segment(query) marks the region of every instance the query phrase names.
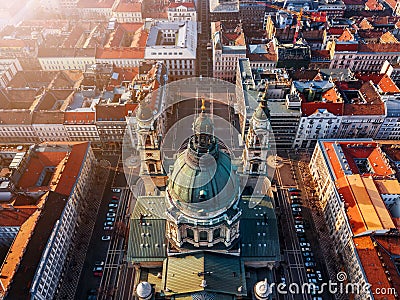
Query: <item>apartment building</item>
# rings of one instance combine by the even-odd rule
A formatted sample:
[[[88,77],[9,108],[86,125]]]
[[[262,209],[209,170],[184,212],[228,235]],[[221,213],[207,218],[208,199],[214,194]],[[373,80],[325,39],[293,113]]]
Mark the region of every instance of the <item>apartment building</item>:
[[[393,169],[391,162],[398,159],[398,148],[393,148],[392,143],[380,144],[371,140],[350,140],[320,140],[315,149],[309,165],[313,177],[317,185],[317,192],[331,236],[335,246],[335,251],[343,257],[347,274],[350,282],[356,282],[362,285],[368,283],[372,285],[372,289],[363,291],[355,295],[355,299],[376,299],[372,292],[376,288],[396,288],[397,279],[392,279],[399,276],[393,272],[396,268],[396,261],[386,260],[384,264],[380,248],[388,243],[379,241],[391,240],[394,245],[398,245],[400,236],[398,232],[399,227],[397,222],[398,216],[389,199],[399,199],[400,193],[400,184],[395,175],[398,169]],[[385,253],[392,258],[400,254],[399,248],[393,248]],[[395,295],[387,295],[388,299],[395,299]]]
[[[16,59],[0,59],[0,86],[1,88],[5,88],[14,77],[19,71],[22,71],[22,67],[18,59],[14,58]]]
[[[111,0],[80,0],[76,6],[77,12],[81,18],[86,19],[97,19],[102,18],[107,19],[111,18],[114,10],[119,1]]]
[[[343,112],[343,100],[333,83],[327,80],[309,80],[307,81],[294,81],[291,90],[291,95],[299,97],[301,100],[301,117],[293,146],[295,148],[301,147],[302,148],[314,147],[316,144],[318,139],[323,138],[334,137],[340,125]]]
[[[130,115],[136,108],[138,99],[145,91],[146,95],[156,90],[168,80],[167,70],[162,62],[153,62],[143,63],[137,68],[121,69],[105,64],[95,64],[86,67],[85,72],[77,71],[44,72],[38,82],[30,82],[31,87],[18,88],[19,84],[25,85],[28,78],[21,78],[22,74],[12,83],[16,88],[0,89],[0,143],[31,143],[55,141],[92,141],[92,147],[108,147],[115,149],[121,147],[126,126],[126,116]],[[162,96],[158,91],[153,98],[160,102]],[[40,88],[36,86],[46,86]]]
[[[67,257],[67,253],[74,238],[75,228],[80,221],[79,215],[82,211],[83,203],[88,191],[88,187],[92,179],[96,160],[89,143],[60,144],[38,144],[25,153],[25,163],[19,165],[23,170],[16,185],[18,192],[12,191],[13,195],[10,202],[2,204],[1,218],[2,226],[9,227],[11,219],[18,220],[18,231],[13,240],[6,257],[7,264],[1,266],[2,282],[0,292],[2,297],[10,299],[50,299],[54,297]]]
[[[240,90],[248,97],[252,97],[257,100],[264,98],[267,99],[267,107],[269,111],[269,119],[274,136],[273,146],[277,148],[291,148],[293,145],[301,116],[300,105],[300,98],[290,96],[291,83],[286,72],[282,69],[275,69],[265,70],[258,68],[251,68],[251,63],[249,59],[238,59],[238,68],[236,78]],[[248,99],[246,102],[250,102]]]
[[[237,21],[220,21],[216,22],[212,22],[211,25],[212,49],[213,71],[213,77],[227,81],[234,82],[236,73],[236,68],[238,63],[238,59],[246,57],[246,47],[245,38],[241,23],[237,23]]]
[[[122,23],[142,22],[142,8],[143,4],[139,1],[135,2],[127,0],[121,0],[115,7],[113,10],[112,14],[113,18],[115,18],[117,22]]]
[[[38,59],[42,70],[46,71],[77,70],[84,70],[85,66],[89,64],[94,64],[96,61],[96,49],[92,48],[81,49],[73,48],[40,48],[38,55]]]
[[[196,63],[197,41],[197,23],[192,21],[181,21],[171,22],[156,22],[151,26],[146,45],[144,57],[146,61],[162,61],[168,69],[168,75],[170,80],[172,81],[196,76]]]
[[[191,21],[196,22],[197,20],[197,14],[196,10],[195,3],[190,1],[185,2],[187,1],[179,2],[181,1],[178,1],[174,2],[170,2],[167,9],[168,16],[168,20],[171,21]]]

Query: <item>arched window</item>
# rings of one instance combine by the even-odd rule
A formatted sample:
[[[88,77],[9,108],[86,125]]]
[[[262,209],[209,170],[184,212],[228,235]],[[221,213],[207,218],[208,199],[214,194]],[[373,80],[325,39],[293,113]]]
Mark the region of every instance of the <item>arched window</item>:
[[[200,231],[199,236],[199,240],[202,241],[208,241],[208,233],[205,231]]]
[[[149,166],[149,173],[155,173],[156,170],[155,165],[156,164],[151,163],[147,166]]]
[[[192,229],[188,228],[187,229],[186,233],[188,238],[193,239],[194,239],[194,233]]]

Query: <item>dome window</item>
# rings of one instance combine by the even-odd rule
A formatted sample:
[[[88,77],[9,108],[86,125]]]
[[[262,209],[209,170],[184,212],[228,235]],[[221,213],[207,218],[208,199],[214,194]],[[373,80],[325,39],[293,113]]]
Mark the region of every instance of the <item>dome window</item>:
[[[207,231],[200,231],[199,236],[199,240],[202,241],[208,241],[208,235]]]
[[[188,238],[193,239],[194,239],[194,233],[192,229],[188,228],[187,227],[186,233]]]

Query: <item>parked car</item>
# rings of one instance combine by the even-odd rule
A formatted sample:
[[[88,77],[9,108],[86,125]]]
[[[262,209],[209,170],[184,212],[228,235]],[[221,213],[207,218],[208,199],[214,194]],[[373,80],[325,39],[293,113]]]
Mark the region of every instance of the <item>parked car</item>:
[[[296,188],[288,188],[288,191],[291,192],[300,192],[300,190]]]
[[[304,229],[304,226],[302,225],[295,225],[295,228],[298,229]]]
[[[300,228],[296,228],[296,233],[305,233],[304,229]]]
[[[120,193],[121,191],[121,189],[119,188],[114,188],[113,187],[112,192],[116,193]]]
[[[301,205],[299,204],[294,203],[290,205],[293,207],[291,208],[299,207],[300,209]]]
[[[305,266],[308,267],[315,267],[316,266],[315,262],[305,262]]]
[[[104,222],[104,226],[113,226],[113,222]]]
[[[301,242],[300,245],[302,247],[310,247],[310,243],[306,242]]]
[[[315,270],[312,268],[307,268],[306,271],[308,273],[315,273]]]
[[[112,199],[117,200],[119,200],[119,197],[116,196],[112,196]]]
[[[318,270],[314,273],[316,273],[317,278],[319,281],[323,281],[323,279],[321,271]]]
[[[110,230],[110,231],[114,229],[114,227],[112,226],[105,226],[102,228],[106,231]]]
[[[110,202],[110,203],[117,204],[118,204],[118,200],[112,199]]]
[[[103,273],[102,270],[101,272],[96,272],[92,273],[94,274],[94,276],[98,277],[102,277]]]
[[[113,217],[107,217],[106,220],[108,222],[114,222],[115,220],[115,218]]]
[[[302,199],[300,197],[296,196],[290,196],[290,199],[293,200],[298,199]]]
[[[109,212],[108,214],[107,212],[107,217],[114,217],[117,215],[114,213]]]
[[[300,212],[302,211],[300,207],[292,207],[292,211],[297,212],[295,211]]]
[[[96,266],[93,268],[93,272],[99,272],[103,271],[103,267],[101,266]]]
[[[117,211],[115,209],[109,208],[108,211],[110,213],[114,213]]]
[[[104,261],[96,261],[95,264],[95,266],[103,266],[104,265]]]
[[[299,242],[307,242],[306,238],[299,238]]]
[[[303,252],[310,252],[311,250],[311,248],[307,247],[302,247],[301,250]]]
[[[303,221],[299,220],[295,220],[295,224],[298,225],[303,225],[304,224]]]
[[[314,258],[312,257],[306,257],[303,259],[307,262],[314,262]]]
[[[302,204],[302,203],[301,199],[294,199],[293,198],[292,203],[297,204]]]
[[[297,196],[301,195],[300,192],[293,191],[289,192],[291,194],[289,195]]]
[[[316,274],[314,273],[308,273],[306,274],[308,278],[314,278],[315,279],[316,278]]]
[[[114,203],[109,203],[108,206],[110,208],[117,208],[118,206],[118,204]]]
[[[304,255],[302,256],[308,257],[313,256],[315,255],[311,252],[306,251],[306,252],[301,253]]]
[[[107,235],[103,235],[101,239],[103,240],[101,241],[109,241],[111,238],[111,236]]]
[[[296,216],[295,219],[298,220],[303,220],[303,217],[301,216]]]

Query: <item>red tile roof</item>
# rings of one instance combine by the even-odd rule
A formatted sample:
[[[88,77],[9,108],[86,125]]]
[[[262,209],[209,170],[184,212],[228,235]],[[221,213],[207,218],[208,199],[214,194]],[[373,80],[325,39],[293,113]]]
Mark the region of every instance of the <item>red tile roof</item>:
[[[345,28],[339,27],[330,27],[328,30],[328,34],[333,35],[341,35],[343,33],[344,29]]]
[[[127,114],[126,112],[125,105],[114,104],[111,104],[107,105],[97,105],[96,108],[96,115],[97,121],[124,121]]]
[[[379,94],[372,84],[371,82],[365,82],[361,87],[359,91],[362,96],[359,103],[345,103],[344,115],[385,115],[385,106]]]
[[[399,46],[398,44],[394,44],[388,43],[389,44],[373,43],[368,43],[366,44],[359,44],[358,49],[359,52],[389,52],[398,53],[399,51]]]
[[[340,37],[339,36],[337,40],[341,42],[350,41],[354,41],[354,37],[353,35],[348,28],[345,28],[343,32]]]
[[[169,6],[167,7],[170,8],[176,8],[182,6],[187,7],[185,8],[195,9],[195,6],[193,2],[170,2]]]
[[[301,106],[302,115],[305,116],[309,116],[313,114],[319,109],[325,109],[331,113],[338,116],[343,114],[343,108],[344,104],[342,103],[334,103],[314,102],[308,102],[302,101]]]
[[[387,290],[392,287],[385,273],[385,269],[382,267],[382,263],[375,248],[370,236],[364,236],[353,239],[356,245],[357,252],[363,266],[364,271],[366,275],[368,282],[372,285],[371,288],[372,291],[376,291],[378,289],[383,290],[383,289]],[[394,295],[383,295],[375,294],[373,299],[386,300],[394,300],[396,299]]]
[[[37,210],[37,206],[31,205],[33,206],[16,206],[5,204],[1,204],[0,207],[1,207],[0,214],[0,226],[5,226],[3,227],[12,226],[20,226]]]
[[[141,12],[142,10],[142,3],[140,2],[129,2],[121,1],[114,10],[116,12]]]
[[[111,48],[98,48],[96,54],[96,58],[99,59],[143,59],[144,57],[145,50],[144,49],[124,48],[119,48],[115,49]]]
[[[49,151],[47,152],[34,152],[31,157],[26,169],[19,182],[18,187],[22,189],[27,189],[36,185],[42,172],[45,167],[55,167],[65,158],[66,152],[62,151]]]
[[[64,117],[64,123],[67,124],[93,124],[95,121],[95,112],[93,111],[66,111]]]
[[[114,4],[115,0],[81,0],[77,3],[77,7],[80,8],[112,8],[113,4]]]
[[[336,43],[335,46],[335,51],[352,51],[356,52],[358,49],[358,43]]]
[[[65,164],[64,169],[59,180],[55,189],[55,192],[66,196],[70,195],[75,184],[80,174],[81,168],[84,162],[91,143],[85,142],[83,143],[79,143],[73,145]]]
[[[367,73],[356,73],[355,76],[356,78],[361,80],[364,82],[371,81],[379,87],[383,93],[393,94],[400,93],[400,90],[390,77],[386,74]]]

